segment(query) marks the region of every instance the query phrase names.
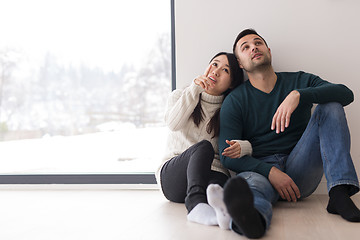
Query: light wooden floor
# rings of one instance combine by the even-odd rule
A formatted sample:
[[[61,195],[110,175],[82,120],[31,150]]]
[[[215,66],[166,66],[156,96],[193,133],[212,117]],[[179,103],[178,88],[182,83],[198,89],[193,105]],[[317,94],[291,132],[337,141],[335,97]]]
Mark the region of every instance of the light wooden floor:
[[[223,240],[246,239],[230,231],[226,231],[214,226],[204,226],[186,221],[186,211],[183,204],[171,203],[164,199],[159,190],[0,190],[0,240],[7,240],[61,240],[87,240],[92,239],[101,240],[120,239],[129,240],[133,239],[156,240],[189,240],[196,239]],[[349,223],[335,215],[328,214],[325,209],[328,199],[327,195],[314,195],[304,201],[294,203],[280,202],[275,206],[272,224],[264,239],[288,240],[301,239],[324,239],[328,240],[337,239],[360,239],[360,223]],[[360,194],[352,197],[358,207],[360,205]]]

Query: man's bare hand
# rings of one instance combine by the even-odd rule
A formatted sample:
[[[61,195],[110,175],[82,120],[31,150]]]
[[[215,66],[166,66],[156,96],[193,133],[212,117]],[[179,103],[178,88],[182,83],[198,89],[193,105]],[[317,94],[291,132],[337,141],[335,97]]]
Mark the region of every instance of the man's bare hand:
[[[286,201],[291,201],[296,202],[299,197],[300,199],[300,191],[296,184],[294,182],[288,175],[277,168],[276,167],[272,167],[269,173],[268,179],[273,186],[278,192],[280,194],[281,198],[288,200]]]
[[[299,104],[300,98],[300,94],[298,91],[294,90],[293,91],[289,93],[289,94],[280,105],[275,113],[273,117],[271,126],[271,130],[275,130],[276,128],[276,133],[284,132],[287,127],[289,126],[290,122],[290,118],[292,114],[295,110]]]

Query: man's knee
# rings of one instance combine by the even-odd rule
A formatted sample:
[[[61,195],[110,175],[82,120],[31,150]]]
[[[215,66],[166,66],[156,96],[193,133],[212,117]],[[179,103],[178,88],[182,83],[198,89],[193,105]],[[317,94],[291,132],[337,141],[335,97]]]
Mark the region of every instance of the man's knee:
[[[340,114],[344,114],[344,110],[343,106],[339,103],[335,102],[328,102],[330,103],[320,104],[318,105],[316,109],[321,111],[326,114],[333,114],[337,115]]]
[[[272,186],[268,179],[262,175],[255,172],[243,172],[237,175],[245,179],[249,185],[250,188],[254,190],[258,190],[262,192],[265,188],[266,189],[272,188]]]

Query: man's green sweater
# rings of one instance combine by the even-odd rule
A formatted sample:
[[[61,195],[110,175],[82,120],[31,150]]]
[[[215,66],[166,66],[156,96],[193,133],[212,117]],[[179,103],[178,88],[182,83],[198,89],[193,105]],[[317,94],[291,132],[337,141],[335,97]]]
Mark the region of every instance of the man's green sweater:
[[[222,153],[225,148],[229,146],[224,140],[236,139],[249,140],[253,148],[253,155],[234,159],[225,156],[221,156],[221,161],[224,166],[237,173],[245,171],[251,171],[259,173],[267,178],[272,165],[257,159],[267,156],[277,154],[289,154],[299,140],[307,126],[309,120],[311,116],[311,109],[314,103],[319,104],[331,102],[337,102],[345,106],[352,102],[354,98],[352,91],[342,84],[333,84],[321,79],[317,76],[303,72],[282,72],[277,74],[277,80],[273,90],[269,93],[263,92],[253,87],[249,80],[232,91],[225,99],[221,108],[220,119],[219,153]],[[279,106],[292,90],[297,90],[300,94],[300,101],[298,106],[291,116],[289,127],[284,132],[277,134],[275,130],[271,130],[272,119],[276,111]]]

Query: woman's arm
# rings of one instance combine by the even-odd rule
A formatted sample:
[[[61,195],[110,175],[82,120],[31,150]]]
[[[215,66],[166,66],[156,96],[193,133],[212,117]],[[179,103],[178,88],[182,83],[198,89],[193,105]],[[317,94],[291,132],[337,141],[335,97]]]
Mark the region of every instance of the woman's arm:
[[[246,155],[252,155],[252,147],[250,142],[246,140],[230,140],[232,141],[226,140],[226,143],[230,146],[226,148],[225,147],[223,154],[224,156],[232,158],[238,158],[242,157]]]
[[[197,85],[193,82],[190,86],[182,90],[174,90],[170,95],[168,99],[167,108],[165,115],[165,122],[171,131],[176,131],[182,128],[188,121],[195,108],[198,103],[201,94],[204,90],[203,88]]]

